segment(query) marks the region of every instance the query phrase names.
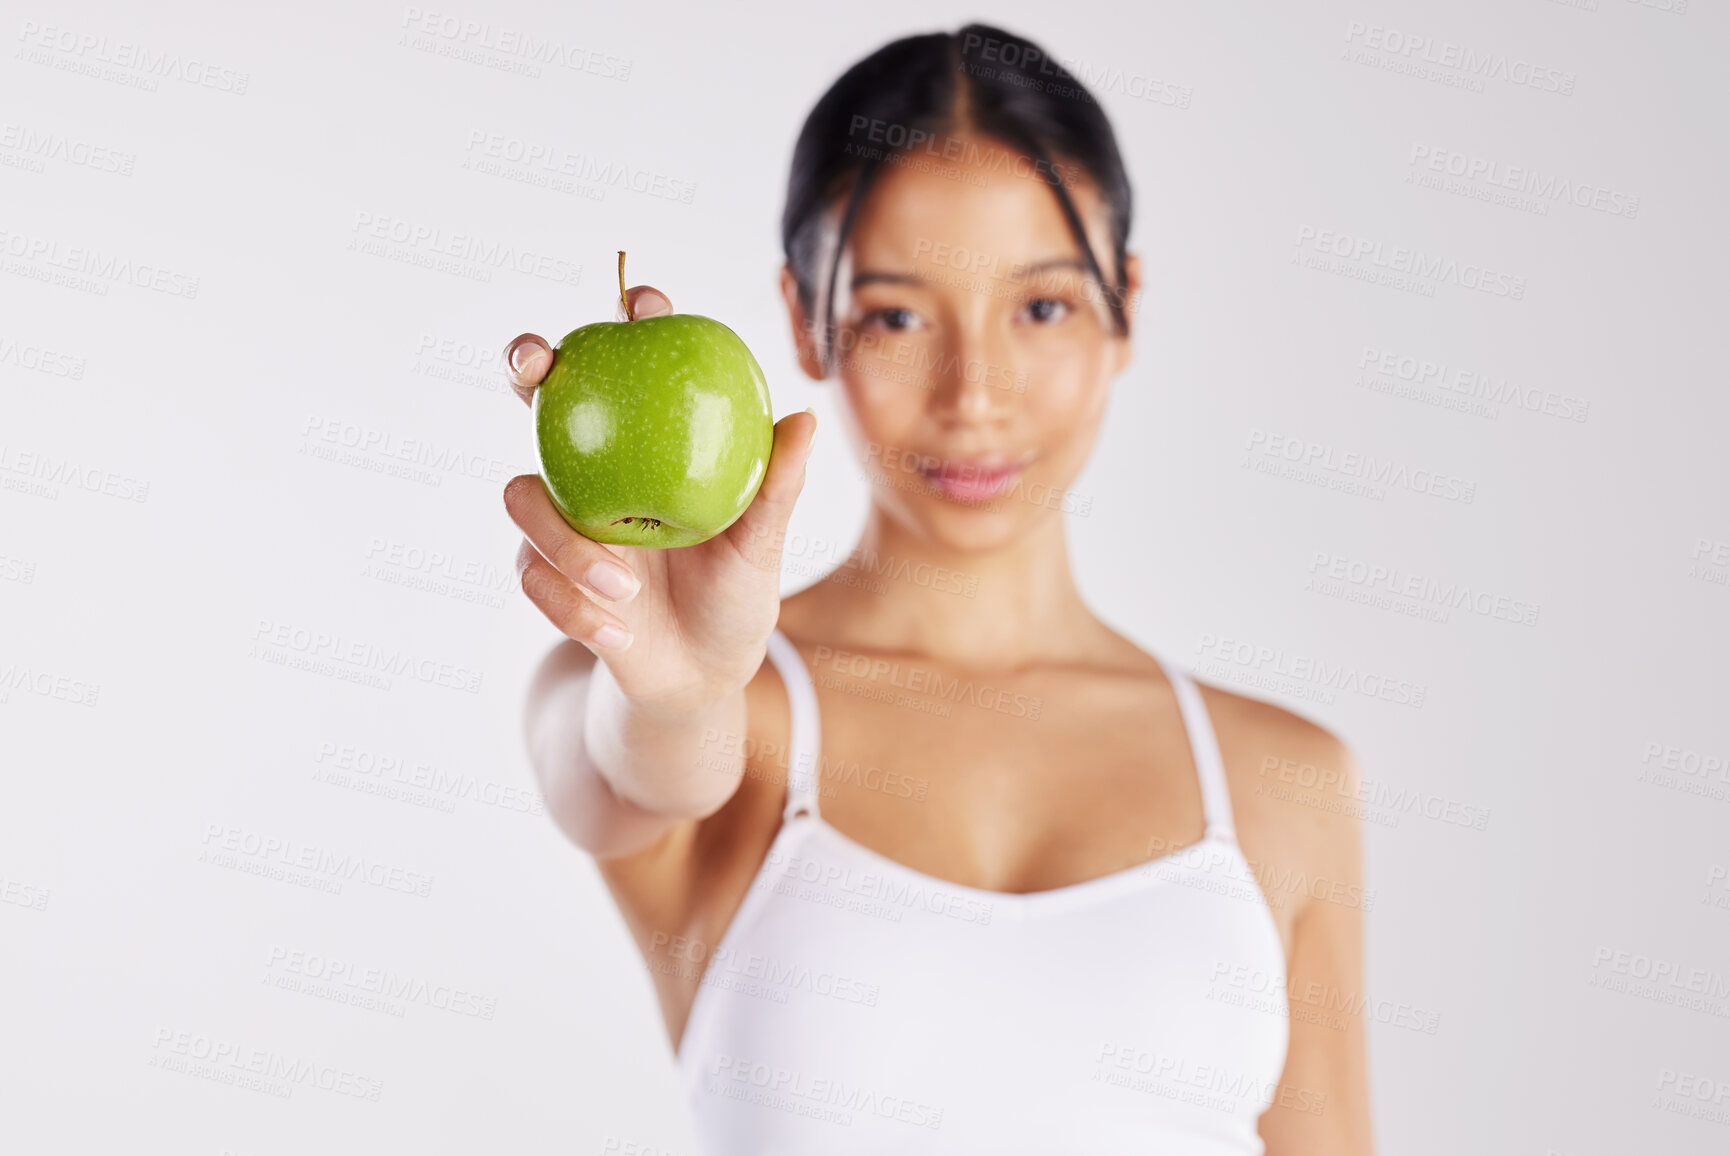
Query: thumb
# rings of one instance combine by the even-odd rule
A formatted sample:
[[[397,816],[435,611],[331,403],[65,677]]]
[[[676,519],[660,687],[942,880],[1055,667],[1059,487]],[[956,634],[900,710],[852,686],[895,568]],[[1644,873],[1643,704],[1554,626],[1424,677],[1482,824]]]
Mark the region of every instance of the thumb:
[[[641,285],[630,288],[626,295],[630,303],[630,317],[639,320],[673,314],[674,310],[669,297],[663,292],[651,286]],[[625,303],[621,301],[615,304],[615,321],[627,321]]]
[[[739,553],[758,568],[778,573],[787,526],[805,481],[807,464],[814,445],[817,423],[815,411],[808,409],[783,418],[775,424],[771,457],[765,477],[751,504],[726,533]]]

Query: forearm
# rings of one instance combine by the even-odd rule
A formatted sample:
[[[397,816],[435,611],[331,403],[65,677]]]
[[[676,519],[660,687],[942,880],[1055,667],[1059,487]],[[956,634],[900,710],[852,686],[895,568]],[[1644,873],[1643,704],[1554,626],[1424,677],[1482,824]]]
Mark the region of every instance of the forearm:
[[[627,698],[604,665],[597,663],[590,679],[583,728],[584,747],[594,769],[621,800],[651,812],[675,818],[704,818],[720,809],[736,790],[745,771],[741,742],[721,742],[717,736],[740,736],[745,733],[746,709],[743,687],[703,708],[658,713]]]
[[[654,713],[624,697],[606,669],[585,647],[567,641],[548,653],[530,688],[524,722],[527,751],[552,817],[572,840],[599,857],[627,854],[650,844],[678,822],[711,814],[730,798],[745,770],[738,743],[714,742],[714,735],[743,734],[745,717],[743,690],[705,709],[681,714]]]

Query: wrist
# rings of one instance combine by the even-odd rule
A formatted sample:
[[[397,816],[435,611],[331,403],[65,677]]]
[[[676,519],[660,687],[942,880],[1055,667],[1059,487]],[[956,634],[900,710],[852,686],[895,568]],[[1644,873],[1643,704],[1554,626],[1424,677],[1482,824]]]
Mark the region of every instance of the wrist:
[[[628,690],[616,680],[606,662],[596,662],[596,675],[605,685],[605,694],[614,702],[634,715],[667,726],[675,726],[706,716],[743,691],[760,670],[766,655],[766,643],[759,642],[753,655],[743,662],[729,660],[724,667],[711,667],[698,655],[691,655],[690,676],[678,685],[660,687],[649,693]]]
[[[584,745],[591,765],[619,799],[642,810],[677,818],[703,818],[722,807],[736,789],[744,768],[741,740],[747,720],[743,688],[717,698],[706,696],[686,701],[659,700],[647,705],[624,694],[597,663],[596,678],[590,689],[590,708],[584,721]]]

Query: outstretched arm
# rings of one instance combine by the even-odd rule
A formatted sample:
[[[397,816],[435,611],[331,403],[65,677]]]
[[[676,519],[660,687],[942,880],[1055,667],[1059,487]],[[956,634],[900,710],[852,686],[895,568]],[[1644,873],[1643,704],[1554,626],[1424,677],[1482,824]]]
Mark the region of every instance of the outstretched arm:
[[[1363,986],[1362,851],[1361,820],[1348,813],[1313,812],[1324,816],[1308,830],[1310,879],[1324,882],[1322,898],[1310,887],[1294,923],[1287,990],[1291,1013],[1287,1059],[1281,1082],[1259,1125],[1268,1156],[1372,1156],[1373,1144],[1367,1073],[1365,1014],[1371,1007]],[[1304,761],[1340,769],[1344,797],[1355,797],[1359,777],[1350,751],[1334,740],[1328,750],[1315,752]]]

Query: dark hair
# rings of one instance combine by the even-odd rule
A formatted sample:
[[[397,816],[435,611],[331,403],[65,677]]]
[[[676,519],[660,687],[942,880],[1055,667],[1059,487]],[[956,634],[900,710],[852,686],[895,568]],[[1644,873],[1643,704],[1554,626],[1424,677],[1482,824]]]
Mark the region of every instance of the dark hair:
[[[824,296],[822,354],[827,369],[834,338],[834,285],[841,253],[863,199],[883,167],[911,150],[966,131],[1001,140],[1027,159],[1051,186],[1092,274],[1102,284],[1118,332],[1128,331],[1123,304],[1124,259],[1132,208],[1131,190],[1111,125],[1096,100],[1068,70],[1030,40],[990,26],[971,23],[957,32],[910,36],[887,44],[850,67],[818,101],[804,123],[794,149],[782,222],[783,248],[808,319],[816,303],[823,217],[830,204],[851,185]],[[1071,166],[1092,178],[1109,212],[1113,273],[1107,278],[1087,239],[1061,172]]]

